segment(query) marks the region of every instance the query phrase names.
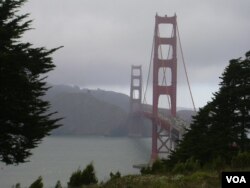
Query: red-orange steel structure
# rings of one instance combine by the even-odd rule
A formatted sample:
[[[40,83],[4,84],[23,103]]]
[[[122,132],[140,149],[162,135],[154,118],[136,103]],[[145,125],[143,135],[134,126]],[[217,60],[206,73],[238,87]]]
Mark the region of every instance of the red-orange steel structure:
[[[130,96],[130,112],[133,113],[139,113],[143,110],[141,108],[142,94],[142,68],[143,67],[139,66],[132,65],[131,69],[131,73]]]
[[[132,65],[131,68],[131,75],[130,94],[130,111],[128,125],[128,135],[133,137],[136,136],[141,136],[142,132],[142,130],[141,130],[143,125],[142,116],[141,112],[143,111],[142,106],[142,67],[141,65],[135,66],[137,65]]]
[[[152,112],[148,111],[144,111],[141,103],[142,99],[142,66],[131,66],[131,77],[130,100],[130,116],[135,119],[143,116],[152,120],[152,145],[151,162],[153,162],[158,158],[160,154],[167,154],[174,149],[182,131],[177,124],[176,111],[176,104],[177,82],[177,26],[176,15],[170,17],[166,16],[162,17],[156,14],[155,19],[155,26],[154,37],[153,50],[151,55],[153,55],[153,107]],[[158,112],[159,106],[159,98],[163,95],[168,97],[170,105],[169,109],[171,117],[164,117]],[[158,26],[166,24],[172,28],[172,33],[168,36],[161,36],[160,27]],[[130,128],[130,133],[134,134],[140,132],[135,128],[139,128],[139,123],[137,123]],[[161,74],[160,70],[163,70],[163,80],[160,80]],[[170,70],[169,75],[165,75],[167,74],[166,68]],[[167,56],[163,57],[161,53],[168,54]],[[170,78],[171,81],[167,83],[167,78]],[[164,45],[170,48],[162,48]]]
[[[152,149],[151,160],[156,160],[161,153],[168,153],[172,148],[171,131],[171,126],[167,126],[167,130],[161,125],[159,125],[158,109],[159,97],[162,95],[166,95],[170,97],[170,109],[172,117],[176,117],[176,102],[177,68],[177,41],[176,28],[177,24],[176,19],[176,15],[169,17],[167,16],[161,17],[157,15],[155,17],[154,46],[153,63],[153,106],[152,129]],[[171,70],[171,85],[159,85],[159,71],[162,67],[165,71],[167,67]],[[168,24],[172,25],[173,30],[171,36],[167,37],[163,37],[159,36],[159,24]],[[165,58],[160,58],[159,49],[163,45],[167,45],[172,47],[172,56]],[[164,70],[164,74],[166,73]]]

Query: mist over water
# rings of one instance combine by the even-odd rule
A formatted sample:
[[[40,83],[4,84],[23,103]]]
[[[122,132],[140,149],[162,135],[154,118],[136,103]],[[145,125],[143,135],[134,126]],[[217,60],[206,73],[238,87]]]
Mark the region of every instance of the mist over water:
[[[151,144],[151,138],[142,138],[98,137],[94,136],[76,137],[67,137],[47,137],[40,146],[33,151],[34,155],[30,158],[30,162],[16,166],[6,166],[2,163],[0,163],[0,182],[1,188],[9,188],[17,183],[21,183],[21,187],[27,187],[40,176],[42,176],[45,187],[54,187],[57,181],[60,180],[63,186],[66,186],[72,173],[79,168],[84,169],[88,163],[93,162],[99,182],[109,180],[109,172],[115,172],[119,171],[122,175],[139,173],[139,169],[134,169],[132,165],[137,164],[148,163],[150,158]]]

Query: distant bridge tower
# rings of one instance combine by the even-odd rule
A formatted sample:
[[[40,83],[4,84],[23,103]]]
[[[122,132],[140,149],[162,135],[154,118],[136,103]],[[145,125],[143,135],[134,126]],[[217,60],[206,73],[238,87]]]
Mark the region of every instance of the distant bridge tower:
[[[170,109],[172,117],[176,117],[176,96],[177,74],[177,54],[176,50],[177,46],[177,41],[176,28],[177,24],[176,19],[176,14],[172,17],[165,16],[163,17],[156,15],[155,18],[154,44],[153,65],[153,118],[152,123],[153,127],[152,132],[152,150],[151,159],[153,160],[157,159],[159,154],[164,153],[169,153],[173,146],[171,135],[172,130],[171,126],[169,131],[162,128],[157,121],[159,115],[158,110],[159,97],[162,95],[167,95],[170,99]],[[172,35],[167,37],[160,37],[159,32],[160,34],[159,27],[162,23],[162,25],[166,24],[172,26],[173,30],[172,31]],[[171,72],[171,81],[169,85],[160,83],[162,82],[159,80],[160,74],[160,69],[162,69],[165,75],[167,67]],[[169,51],[162,46],[169,46],[171,52],[172,52],[170,56],[163,58],[161,53],[168,53]]]
[[[130,95],[130,122],[128,126],[129,126],[129,135],[132,136],[141,136],[141,131],[142,127],[141,127],[143,123],[142,120],[141,114],[142,110],[142,68],[143,67],[139,66],[132,65],[131,70],[131,76]]]
[[[141,113],[142,103],[141,105],[142,99],[142,68],[143,67],[139,66],[132,65],[131,70],[131,79],[130,96],[130,112],[133,113]]]

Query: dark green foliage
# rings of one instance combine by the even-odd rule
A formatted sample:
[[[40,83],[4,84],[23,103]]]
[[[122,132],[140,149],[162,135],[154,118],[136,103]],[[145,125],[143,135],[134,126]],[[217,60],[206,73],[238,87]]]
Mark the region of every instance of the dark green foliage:
[[[25,21],[29,14],[21,15],[17,14],[18,10],[27,0],[0,0],[0,82],[1,86],[0,95],[0,160],[1,161],[7,164],[16,164],[26,162],[26,160],[31,154],[31,150],[39,144],[44,137],[50,133],[50,131],[58,127],[56,123],[59,119],[55,119],[51,118],[53,113],[47,113],[50,106],[48,102],[42,99],[48,88],[45,81],[46,76],[42,76],[55,68],[50,55],[58,49],[47,50],[43,47],[39,48],[35,48],[29,43],[22,43],[21,38],[24,32],[30,29],[31,20]]]
[[[173,169],[172,172],[175,174],[184,174],[185,170],[185,163],[183,162],[180,162],[176,163],[176,164]]]
[[[212,149],[211,147],[207,147],[208,143],[208,130],[211,123],[211,119],[209,118],[208,114],[211,109],[211,103],[208,103],[206,106],[199,110],[197,114],[193,119],[190,129],[184,136],[184,137],[183,141],[181,141],[179,146],[178,146],[177,150],[173,151],[170,156],[170,160],[165,161],[166,167],[167,165],[169,169],[173,169],[174,165],[178,163],[179,162],[184,163],[190,158],[196,159],[203,163],[203,161],[208,161],[211,157],[211,153],[210,149]],[[205,144],[207,146],[204,148]]]
[[[250,168],[250,152],[242,152],[244,153],[239,153],[237,156],[233,157],[231,164],[232,168],[239,169],[243,169]]]
[[[219,163],[213,167],[216,168],[221,168],[222,165],[230,165],[232,158],[240,151],[249,151],[250,139],[246,136],[250,128],[250,116],[249,114],[250,108],[250,52],[248,52],[245,59],[232,59],[222,75],[219,91],[215,93],[212,101],[199,110],[198,114],[194,117],[189,131],[185,134],[176,151],[173,152],[170,156],[170,160],[165,162],[166,166],[173,168],[173,164],[177,164],[178,162],[185,163],[190,158],[200,161],[202,166],[210,163],[216,159],[221,159],[219,160],[225,164]]]
[[[117,171],[114,175],[111,171],[110,176],[111,181],[112,180],[116,179],[121,178],[121,175],[119,171]]]
[[[68,187],[70,188],[77,187],[84,185],[98,184],[97,183],[98,181],[96,177],[94,167],[92,163],[88,165],[87,165],[85,169],[82,171],[79,169],[71,175],[70,180],[68,183]]]
[[[161,160],[157,160],[153,163],[152,167],[151,171],[152,169],[152,174],[162,173],[165,172],[165,168],[163,162]]]
[[[152,171],[150,167],[148,166],[149,167],[145,167],[141,168],[140,172],[142,175],[151,174],[152,174]]]
[[[220,187],[220,183],[221,179],[213,174],[206,172],[198,172],[200,171],[186,175],[165,175],[135,175],[131,176],[131,175],[121,177],[121,178],[106,182],[103,186],[103,188],[216,188]]]
[[[226,164],[225,160],[221,159],[223,158],[219,156],[217,157],[213,160],[212,164],[211,168],[212,166],[212,169],[217,171],[217,173],[221,173],[223,170],[224,168],[225,170]]]
[[[200,169],[200,165],[198,161],[193,159],[194,158],[191,158],[189,159],[185,162],[178,162],[174,167],[172,171],[175,174],[179,174],[177,173],[184,174],[191,173],[196,171]]]
[[[147,167],[142,168],[140,172],[142,172],[140,173],[144,175],[147,174],[161,174],[166,172],[166,168],[165,163],[161,160],[156,160],[152,165],[152,167],[149,166]]]
[[[58,180],[55,186],[55,188],[62,188],[61,182],[59,181]]]
[[[83,185],[82,180],[82,172],[79,168],[75,173],[74,171],[70,178],[70,182],[69,180],[68,185],[69,188],[72,187],[78,187],[82,185]]]
[[[31,184],[29,188],[43,188],[43,186],[42,177],[40,176],[36,181]]]
[[[192,158],[188,159],[185,163],[185,170],[188,172],[194,172],[198,170],[199,168],[200,170],[200,166],[199,161],[194,159],[195,158]]]
[[[82,174],[82,181],[84,185],[96,184],[98,181],[96,177],[94,167],[92,163],[88,165],[87,166],[83,171]]]
[[[227,119],[231,119],[231,131],[235,133],[231,135],[231,143],[235,143],[241,152],[243,152],[250,149],[249,146],[249,138],[247,138],[247,134],[250,128],[250,113],[249,115],[250,107],[250,51],[246,53],[246,59],[242,60],[240,59],[234,59],[230,61],[230,65],[226,69],[222,76],[223,81],[221,83],[221,97],[224,97],[224,100],[227,106],[224,106],[229,110],[229,114],[225,115]]]

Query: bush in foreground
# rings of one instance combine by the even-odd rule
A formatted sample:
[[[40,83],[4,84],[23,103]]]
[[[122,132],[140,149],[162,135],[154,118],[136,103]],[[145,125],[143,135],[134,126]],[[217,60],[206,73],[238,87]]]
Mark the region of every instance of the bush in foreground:
[[[40,177],[42,176],[38,177],[38,179],[31,184],[29,188],[43,188],[43,186],[42,177]]]
[[[90,163],[90,164],[86,166],[86,168],[82,171],[79,169],[71,175],[70,180],[68,183],[68,187],[70,188],[79,187],[85,185],[97,184],[98,181],[96,176],[95,173],[94,167],[92,163]]]
[[[239,153],[237,156],[233,157],[231,164],[232,168],[239,169],[241,169],[250,168],[250,152],[242,152],[244,153]]]

